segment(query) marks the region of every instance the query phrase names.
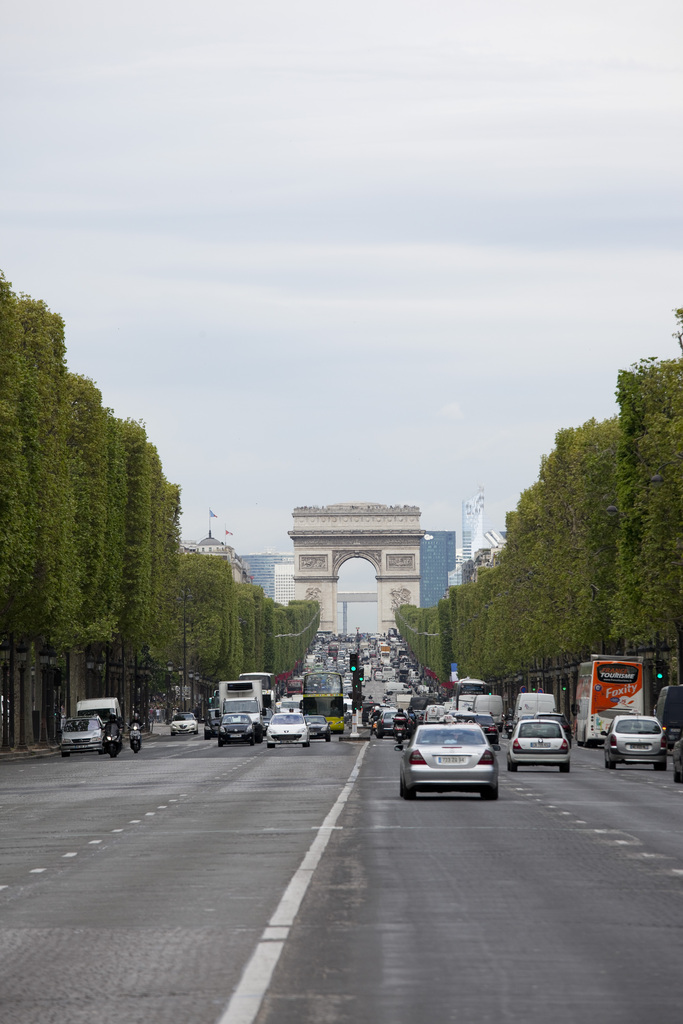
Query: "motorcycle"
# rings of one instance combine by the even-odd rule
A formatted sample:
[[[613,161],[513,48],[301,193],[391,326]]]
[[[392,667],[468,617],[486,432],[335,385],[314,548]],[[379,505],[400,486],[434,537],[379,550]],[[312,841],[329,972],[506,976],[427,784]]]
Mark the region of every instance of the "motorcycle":
[[[141,748],[141,732],[140,723],[135,722],[130,725],[129,734],[130,748],[134,753],[138,753]]]
[[[115,758],[121,750],[122,745],[118,725],[109,722],[106,727],[103,745],[104,750],[110,757]]]
[[[403,750],[403,743],[407,736],[408,732],[407,726],[402,723],[394,725],[393,731],[394,737],[396,740],[395,750]]]

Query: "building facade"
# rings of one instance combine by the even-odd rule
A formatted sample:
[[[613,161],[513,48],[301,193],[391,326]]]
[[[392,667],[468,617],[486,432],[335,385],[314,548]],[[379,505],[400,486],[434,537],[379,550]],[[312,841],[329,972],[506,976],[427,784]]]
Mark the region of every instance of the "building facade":
[[[455,571],[456,563],[456,531],[427,531],[420,543],[420,608],[432,607],[447,594],[449,583],[449,574]]]
[[[283,563],[276,563],[274,566],[274,598],[275,602],[282,605],[286,605],[295,598],[294,566],[293,562]]]
[[[249,581],[246,569],[242,561],[231,546],[225,544],[212,536],[209,530],[209,536],[197,542],[186,540],[181,542],[180,549],[181,554],[199,554],[208,556],[219,557],[231,564],[233,579],[239,583],[245,583]]]
[[[245,554],[240,556],[247,569],[247,573],[252,583],[262,587],[267,597],[276,600],[275,565],[285,565],[289,567],[293,577],[294,554],[278,552],[269,549],[263,552]]]

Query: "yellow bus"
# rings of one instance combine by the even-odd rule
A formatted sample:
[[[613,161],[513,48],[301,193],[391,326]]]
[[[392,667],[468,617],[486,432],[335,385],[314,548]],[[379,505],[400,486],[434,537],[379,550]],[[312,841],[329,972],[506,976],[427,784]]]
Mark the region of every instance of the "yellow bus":
[[[343,677],[340,672],[324,671],[305,673],[303,679],[303,687],[302,708],[304,715],[323,715],[329,723],[332,732],[343,733],[344,727]]]

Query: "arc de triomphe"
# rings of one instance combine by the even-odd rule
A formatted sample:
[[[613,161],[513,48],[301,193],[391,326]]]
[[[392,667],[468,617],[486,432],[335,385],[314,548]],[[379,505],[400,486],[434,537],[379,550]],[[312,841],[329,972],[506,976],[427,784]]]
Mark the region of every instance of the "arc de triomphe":
[[[391,506],[369,503],[343,503],[320,507],[298,507],[293,510],[294,528],[288,532],[293,541],[295,594],[296,600],[317,600],[321,608],[320,630],[337,632],[337,586],[339,569],[347,560],[358,557],[368,560],[376,569],[378,610],[378,630],[384,633],[395,625],[394,610],[402,604],[419,605],[420,561],[420,541],[425,532],[420,526],[420,508],[413,506]]]

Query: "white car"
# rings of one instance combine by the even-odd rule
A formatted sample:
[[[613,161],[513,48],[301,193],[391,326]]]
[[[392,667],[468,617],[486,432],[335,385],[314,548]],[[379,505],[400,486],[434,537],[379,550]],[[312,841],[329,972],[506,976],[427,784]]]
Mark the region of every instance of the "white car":
[[[552,720],[522,718],[517,724],[508,746],[507,765],[509,771],[517,771],[519,765],[540,765],[557,766],[562,773],[570,772],[570,752],[569,743],[559,722]]]
[[[276,713],[270,720],[266,739],[268,748],[273,748],[277,745],[287,745],[300,744],[304,747],[310,747],[310,733],[304,716],[301,712],[292,711],[284,713]]]
[[[171,736],[179,734],[193,733],[198,734],[199,724],[194,714],[190,712],[179,712],[172,718],[170,731]]]

